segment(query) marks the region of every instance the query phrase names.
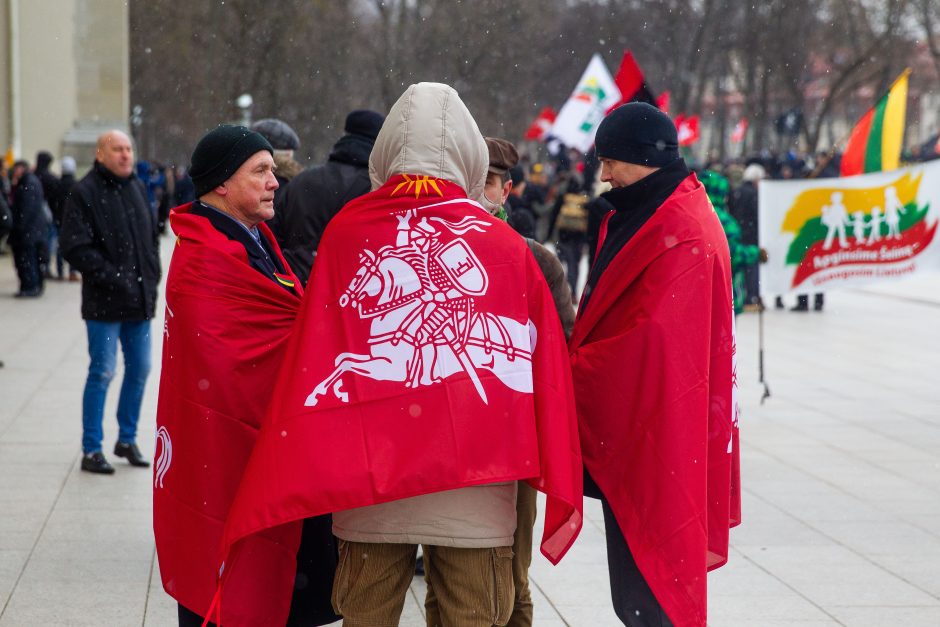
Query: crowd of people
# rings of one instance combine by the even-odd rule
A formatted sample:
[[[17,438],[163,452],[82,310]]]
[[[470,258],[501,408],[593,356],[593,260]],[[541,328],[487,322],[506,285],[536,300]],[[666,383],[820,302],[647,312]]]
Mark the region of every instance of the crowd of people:
[[[221,124],[197,141],[186,174],[135,163],[131,139],[116,129],[100,136],[92,170],[68,187],[23,163],[14,168],[14,248],[23,291],[38,296],[49,262],[50,221],[55,225],[63,270],[80,274],[90,362],[83,397],[82,471],[103,475],[116,473],[103,451],[104,403],[121,345],[125,366],[118,404],[115,455],[142,469],[152,465],[136,443],[161,278],[160,233],[167,223],[177,238],[166,279],[162,363],[153,467],[154,531],[164,589],[178,602],[180,625],[325,624],[340,619],[348,626],[397,625],[422,546],[428,625],[532,625],[533,609],[528,583],[539,490],[546,495],[541,553],[557,564],[576,540],[583,521],[582,496],[599,499],[604,513],[612,603],[619,619],[628,626],[706,625],[706,573],[727,561],[729,528],[741,521],[731,279],[760,261],[761,252],[738,227],[725,201],[760,180],[760,166],[749,165],[736,191],[711,167],[694,174],[680,154],[675,125],[662,111],[641,102],[610,112],[598,128],[594,156],[583,161],[561,156],[540,164],[503,138],[484,137],[456,91],[444,84],[411,85],[388,113],[352,110],[326,162],[305,168],[294,159],[301,140],[285,121],[269,118],[248,127]],[[23,206],[57,197],[59,218],[24,220]]]

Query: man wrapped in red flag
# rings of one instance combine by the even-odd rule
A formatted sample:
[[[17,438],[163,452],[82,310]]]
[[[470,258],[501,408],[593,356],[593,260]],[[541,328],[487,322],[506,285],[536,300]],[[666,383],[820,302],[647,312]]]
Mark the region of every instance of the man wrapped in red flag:
[[[271,218],[276,187],[272,147],[261,135],[241,126],[220,126],[201,139],[192,156],[191,173],[199,200],[175,209],[169,218],[178,237],[167,280],[163,359],[157,418],[157,455],[154,472],[154,531],[164,589],[179,602],[180,626],[200,625],[218,587],[218,555],[225,519],[262,422],[303,292],[264,221]],[[328,517],[304,521],[302,544],[300,524],[256,535],[240,545],[229,562],[225,625],[327,624],[337,619],[328,605],[336,556]],[[296,584],[298,591],[292,603],[291,593]]]
[[[599,126],[595,144],[602,167],[602,178],[615,188],[602,196],[616,208],[604,220],[598,249],[569,346],[585,468],[585,494],[603,500],[612,596],[616,613],[626,626],[706,626],[706,571],[727,561],[729,527],[739,522],[737,422],[733,370],[734,338],[729,250],[722,228],[701,184],[679,156],[676,128],[665,114],[646,103],[631,103],[612,111]]]
[[[540,269],[522,238],[480,206],[488,165],[488,151],[478,127],[455,91],[444,84],[424,83],[410,86],[388,114],[369,160],[374,191],[347,204],[326,229],[270,409],[232,509],[226,530],[226,547],[233,547],[298,518],[333,512],[333,531],[340,539],[340,561],[333,590],[333,607],[351,625],[397,625],[414,570],[417,545],[424,544],[425,566],[444,623],[486,627],[505,624],[513,605],[511,565],[517,479],[525,479],[548,495],[542,551],[554,563],[562,558],[581,527],[581,464],[564,335]],[[224,618],[227,580],[222,576]]]

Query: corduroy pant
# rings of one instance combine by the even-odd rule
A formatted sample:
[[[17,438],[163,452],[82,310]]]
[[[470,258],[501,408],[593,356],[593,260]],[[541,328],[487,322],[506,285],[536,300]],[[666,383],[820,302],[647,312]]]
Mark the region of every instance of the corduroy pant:
[[[516,504],[517,518],[517,526],[514,534],[512,568],[513,583],[515,592],[514,605],[507,627],[531,627],[533,623],[533,605],[528,580],[528,571],[531,564],[533,548],[533,531],[537,513],[537,491],[524,481],[519,481]],[[438,625],[442,624],[438,614],[434,588],[428,582],[426,608],[428,625]]]
[[[436,625],[428,622],[429,627],[487,627],[506,625],[513,608],[512,547],[478,548],[480,549],[423,545],[427,584],[435,590],[436,606],[432,615],[441,617]],[[405,544],[351,542],[340,540],[340,552],[332,598],[334,610],[343,616],[343,627],[398,627],[409,585],[414,575],[417,545]]]

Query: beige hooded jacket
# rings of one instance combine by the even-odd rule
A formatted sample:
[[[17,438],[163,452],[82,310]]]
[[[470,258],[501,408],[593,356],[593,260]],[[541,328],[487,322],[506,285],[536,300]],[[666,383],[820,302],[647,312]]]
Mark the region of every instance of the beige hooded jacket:
[[[483,137],[470,113],[453,88],[439,83],[419,83],[409,87],[392,107],[376,140],[370,159],[369,169],[373,190],[379,188],[391,177],[397,174],[428,175],[453,182],[461,186],[472,200],[482,201],[488,165],[488,151]],[[354,542],[424,544],[476,548],[512,546],[516,522],[516,482],[463,488],[333,513],[333,532],[339,538]]]

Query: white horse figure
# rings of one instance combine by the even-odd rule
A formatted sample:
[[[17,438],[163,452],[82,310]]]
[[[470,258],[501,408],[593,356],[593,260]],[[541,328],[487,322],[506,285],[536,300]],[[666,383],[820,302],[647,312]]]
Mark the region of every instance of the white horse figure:
[[[481,369],[491,372],[504,384],[516,391],[529,393],[533,391],[531,361],[537,338],[536,326],[530,321],[525,324],[492,313],[476,311],[474,298],[456,289],[438,290],[428,279],[421,253],[409,248],[384,246],[377,255],[367,250],[360,255],[360,266],[339,302],[341,306],[356,308],[361,319],[371,319],[368,353],[345,352],[336,357],[334,371],[316,386],[306,400],[305,406],[315,406],[319,398],[331,392],[343,402],[348,402],[348,393],[342,390],[343,376],[349,372],[376,380],[399,381],[412,388],[436,384],[455,373],[466,372],[483,401],[488,401],[476,370]]]

